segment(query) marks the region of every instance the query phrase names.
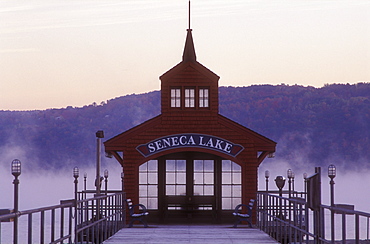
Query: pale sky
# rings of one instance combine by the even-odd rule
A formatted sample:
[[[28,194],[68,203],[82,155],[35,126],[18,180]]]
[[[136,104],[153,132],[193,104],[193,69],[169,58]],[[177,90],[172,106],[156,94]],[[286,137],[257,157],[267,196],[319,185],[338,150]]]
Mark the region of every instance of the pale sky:
[[[188,0],[0,0],[0,110],[29,110],[68,107],[79,107],[134,93],[138,94],[160,89],[159,76],[181,61],[188,23]],[[192,11],[191,24],[198,61],[221,77],[219,86],[248,86],[254,84],[284,84],[321,87],[325,84],[338,83],[356,83],[360,81],[370,81],[370,0],[191,0]]]

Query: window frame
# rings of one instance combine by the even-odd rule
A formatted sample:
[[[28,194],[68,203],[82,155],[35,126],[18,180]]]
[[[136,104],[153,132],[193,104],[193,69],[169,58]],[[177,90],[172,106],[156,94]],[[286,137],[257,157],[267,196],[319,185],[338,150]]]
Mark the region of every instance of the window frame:
[[[210,88],[208,87],[199,87],[198,90],[198,108],[201,109],[209,109],[210,107]],[[207,91],[207,96],[204,95],[204,92]],[[205,106],[205,103],[207,103],[207,106]]]
[[[170,107],[173,108],[181,108],[182,106],[182,88],[180,87],[171,87],[170,90]]]
[[[184,87],[184,107],[187,109],[191,109],[196,108],[196,87]],[[189,92],[188,94],[186,93]]]

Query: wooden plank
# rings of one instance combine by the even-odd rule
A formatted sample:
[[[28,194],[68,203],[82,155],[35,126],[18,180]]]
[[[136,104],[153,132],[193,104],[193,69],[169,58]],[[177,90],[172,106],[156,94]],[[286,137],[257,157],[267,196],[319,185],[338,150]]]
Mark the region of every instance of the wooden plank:
[[[272,243],[279,243],[273,239],[265,233],[258,229],[252,228],[248,228],[242,225],[236,228],[233,228],[229,225],[152,225],[145,229],[142,225],[137,225],[132,228],[124,228],[103,243],[105,244],[124,243],[203,243],[210,243],[214,244],[221,243],[252,243],[256,244],[261,243],[267,244]]]

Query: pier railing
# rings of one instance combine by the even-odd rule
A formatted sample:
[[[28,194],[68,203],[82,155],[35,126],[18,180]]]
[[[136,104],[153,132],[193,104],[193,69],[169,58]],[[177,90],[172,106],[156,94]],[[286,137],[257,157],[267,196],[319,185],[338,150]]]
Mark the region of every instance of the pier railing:
[[[326,243],[370,243],[369,237],[370,229],[370,214],[363,212],[354,210],[352,205],[338,204],[332,206],[322,205],[317,209],[311,210],[303,194],[299,197],[291,196],[290,198],[264,192],[258,192],[257,199],[257,224],[259,228],[281,243],[313,243],[317,244]]]
[[[106,195],[104,194],[96,195],[92,198],[83,198],[77,202],[77,208],[76,206],[77,213],[75,221],[75,235],[77,243],[100,243],[107,239],[125,226],[125,193],[117,192],[112,194]],[[86,196],[86,192],[82,192],[79,196]]]
[[[82,197],[77,200],[62,200],[60,204],[51,206],[16,212],[9,211],[9,213],[0,215],[0,243],[18,243],[18,238],[20,243],[83,243],[101,243],[119,230],[124,227],[125,219],[125,203],[124,205],[125,194],[121,192],[116,192],[109,194],[94,195],[90,198]],[[13,224],[15,219],[17,219],[17,225]],[[80,196],[87,196],[84,192]]]

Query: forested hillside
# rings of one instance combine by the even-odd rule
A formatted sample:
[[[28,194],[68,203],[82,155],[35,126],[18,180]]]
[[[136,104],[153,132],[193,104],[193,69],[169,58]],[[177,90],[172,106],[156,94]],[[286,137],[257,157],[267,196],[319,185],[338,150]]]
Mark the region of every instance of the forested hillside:
[[[353,168],[370,166],[370,83],[359,83],[355,85],[342,85],[338,84],[328,85],[321,88],[281,85],[260,85],[245,87],[221,87],[219,91],[220,95],[220,113],[225,116],[277,142],[276,159],[285,160],[291,163],[308,163],[315,166],[333,163]],[[34,168],[40,166],[51,169],[84,164],[94,165],[95,157],[95,131],[104,130],[106,139],[118,134],[155,116],[160,113],[160,91],[155,91],[145,94],[124,96],[100,103],[78,108],[69,107],[62,109],[52,109],[40,111],[0,111],[0,152],[3,164],[9,164],[11,160],[16,157],[24,161],[25,167]]]

